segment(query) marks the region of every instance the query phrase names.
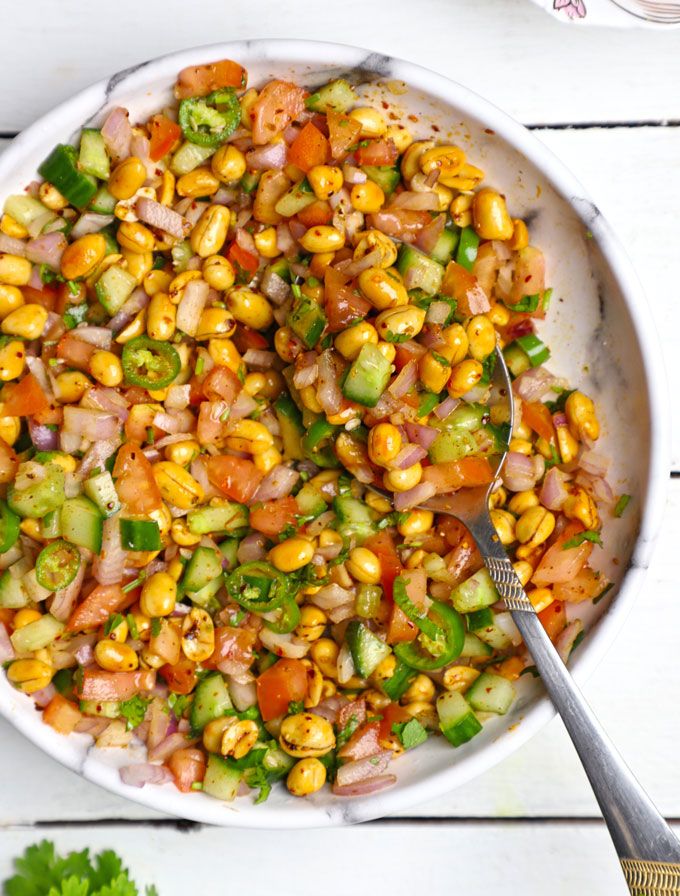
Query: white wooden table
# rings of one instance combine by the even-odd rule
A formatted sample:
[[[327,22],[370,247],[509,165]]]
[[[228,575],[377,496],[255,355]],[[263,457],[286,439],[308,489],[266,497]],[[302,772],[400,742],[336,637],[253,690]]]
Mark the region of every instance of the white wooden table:
[[[0,48],[0,147],[35,118],[92,81],[142,59],[186,46],[259,36],[333,39],[404,57],[458,79],[532,127],[583,181],[615,228],[633,260],[648,293],[672,384],[680,384],[680,296],[677,272],[680,189],[680,67],[679,32],[621,31],[575,28],[559,24],[525,0],[348,0],[330,13],[315,0],[280,3],[273,0],[210,0],[181,4],[158,0],[119,0],[114,4],[45,0],[17,3],[0,0],[3,15]],[[71,774],[0,722],[0,880],[7,876],[13,856],[44,835],[54,839],[61,849],[112,846],[123,854],[139,879],[156,882],[162,896],[177,896],[192,890],[210,896],[223,892],[226,881],[254,892],[338,893],[341,864],[353,867],[348,883],[357,892],[412,893],[415,886],[436,896],[473,889],[479,895],[509,889],[527,896],[625,893],[614,853],[585,778],[560,721],[553,722],[528,745],[482,777],[402,816],[351,829],[290,834],[213,829],[177,822],[113,796]],[[677,711],[677,641],[680,628],[680,604],[676,599],[680,565],[674,528],[680,518],[680,462],[680,431],[675,431],[666,523],[645,588],[620,638],[586,688],[586,694],[614,741],[664,814],[680,826],[680,715]],[[679,401],[673,400],[673,421],[680,422]]]

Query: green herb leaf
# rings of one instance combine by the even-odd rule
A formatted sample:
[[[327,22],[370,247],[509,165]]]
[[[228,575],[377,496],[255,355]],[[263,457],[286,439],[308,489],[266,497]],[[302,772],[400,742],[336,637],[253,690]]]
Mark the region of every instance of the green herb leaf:
[[[126,619],[128,626],[129,632],[133,640],[139,640],[139,632],[134,616],[131,614],[127,614]]]
[[[396,344],[404,343],[412,338],[412,334],[408,333],[401,334],[397,334],[389,330],[388,329],[385,335],[385,341]]]
[[[577,547],[587,541],[602,546],[602,541],[599,532],[592,530],[586,530],[578,534],[564,543],[561,549],[565,550]]]
[[[444,367],[450,367],[451,364],[448,359],[432,350],[431,349],[431,354],[433,358],[437,361],[437,363]]]
[[[483,370],[482,377],[480,380],[480,385],[488,385],[491,381],[492,376],[496,366],[497,358],[495,351],[487,356],[482,363]]]
[[[349,719],[344,728],[337,734],[336,741],[336,745],[338,749],[345,745],[359,726],[359,724],[357,716],[353,714]]]
[[[432,392],[427,391],[420,393],[419,399],[418,417],[422,417],[426,416],[433,411],[436,406],[440,403],[440,396]]]
[[[118,613],[115,613],[110,615],[106,622],[104,626],[104,635],[108,637],[114,629],[118,627],[124,620],[122,614]]]
[[[615,506],[614,511],[614,516],[618,518],[622,517],[632,497],[631,495],[627,494],[622,494],[618,500]]]
[[[193,695],[179,695],[171,692],[168,697],[168,706],[178,720],[183,717],[187,709],[193,701]]]
[[[305,707],[303,701],[291,701],[288,706],[288,714],[293,715],[304,712]]]
[[[406,722],[396,723],[392,724],[392,731],[400,740],[405,750],[408,750],[417,746],[426,741],[428,736],[426,730],[415,717]]]
[[[126,721],[127,730],[131,730],[139,726],[144,719],[148,705],[151,701],[136,694],[135,696],[126,701],[122,701],[119,705],[120,714]]]
[[[161,629],[161,621],[159,617],[155,617],[151,619],[150,631],[153,637],[160,635]]]

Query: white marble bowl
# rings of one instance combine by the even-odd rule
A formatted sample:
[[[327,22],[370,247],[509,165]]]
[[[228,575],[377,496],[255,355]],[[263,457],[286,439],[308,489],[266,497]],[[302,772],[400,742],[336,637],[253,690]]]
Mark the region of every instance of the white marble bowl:
[[[618,588],[586,614],[590,632],[572,662],[575,678],[582,683],[612,643],[640,588],[663,509],[668,466],[665,381],[649,309],[629,263],[595,205],[565,167],[532,134],[466,88],[426,69],[359,49],[325,43],[280,40],[227,43],[180,52],[135,66],[91,87],[49,113],[20,135],[0,159],[0,198],[24,188],[55,143],[73,138],[84,123],[100,124],[111,105],[123,105],[131,111],[131,120],[142,119],[168,102],[177,72],[185,66],[229,57],[247,66],[251,84],[259,85],[271,77],[289,78],[313,87],[339,75],[350,78],[364,97],[389,103],[396,112],[415,116],[410,125],[418,137],[435,136],[462,144],[474,162],[487,172],[487,181],[506,193],[511,213],[530,222],[532,240],[545,250],[554,298],[549,318],[542,331],[554,354],[549,369],[579,384],[598,401],[603,427],[600,449],[614,456],[613,488],[635,496],[623,518],[604,525],[605,552],[597,551],[596,561],[612,577]],[[199,793],[181,794],[171,784],[136,789],[122,784],[116,767],[133,759],[127,751],[90,749],[86,736],[63,737],[44,725],[29,699],[11,688],[3,675],[0,679],[0,712],[27,737],[60,762],[103,787],[155,809],[187,818],[219,825],[270,828],[327,826],[362,821],[400,810],[450,790],[482,773],[522,745],[553,716],[554,710],[536,681],[521,678],[518,699],[507,716],[490,722],[472,742],[455,750],[438,737],[393,763],[399,782],[391,789],[369,798],[341,799],[326,790],[305,801],[290,797],[284,787],[277,787],[266,804],[255,806],[247,796],[229,805]]]

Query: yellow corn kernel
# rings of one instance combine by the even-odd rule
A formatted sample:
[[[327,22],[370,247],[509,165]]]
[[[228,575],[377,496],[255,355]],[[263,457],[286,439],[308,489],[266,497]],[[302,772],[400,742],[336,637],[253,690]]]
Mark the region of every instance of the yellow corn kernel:
[[[515,561],[513,565],[514,570],[523,587],[525,587],[531,579],[535,568],[526,560]]]
[[[190,235],[190,244],[194,252],[202,258],[207,258],[217,254],[225,243],[231,219],[230,211],[227,207],[219,205],[212,205],[205,209]]]
[[[58,400],[63,404],[70,404],[79,402],[85,393],[92,385],[88,377],[83,373],[79,371],[67,371],[57,375],[55,379],[55,393]]]
[[[539,505],[539,500],[535,490],[527,490],[513,495],[508,504],[508,510],[518,516],[522,515],[528,509]]]
[[[0,219],[0,232],[1,232],[10,237],[17,239],[26,239],[29,235],[27,228],[25,227],[5,212]]]
[[[359,323],[341,332],[336,336],[334,344],[337,351],[347,360],[355,360],[364,344],[372,344],[377,345],[379,340],[377,332],[371,324],[365,321],[360,321]]]
[[[407,305],[409,301],[408,294],[398,271],[393,268],[386,269],[378,267],[371,267],[361,272],[358,279],[359,289],[377,310],[381,311],[399,306]]]
[[[286,781],[287,790],[294,796],[304,797],[317,792],[322,788],[326,781],[326,767],[318,758],[310,757],[299,760],[292,768],[288,774]]]
[[[26,303],[22,292],[18,287],[10,285],[0,284],[0,319],[4,319],[8,315]]]
[[[263,424],[251,419],[242,419],[229,424],[228,434],[225,440],[226,447],[232,450],[244,452],[254,455],[259,454],[271,448],[274,444],[273,436]]]
[[[379,341],[377,345],[378,349],[381,353],[390,363],[394,362],[396,355],[396,349],[394,345],[388,342],[383,341]]]
[[[25,359],[25,350],[24,343],[19,340],[13,340],[8,343],[0,347],[0,381],[7,382],[15,379],[20,376],[24,369]]]
[[[67,246],[61,258],[61,275],[68,280],[76,280],[88,276],[102,261],[106,253],[106,243],[104,237],[99,233],[84,235]]]
[[[177,583],[167,572],[157,572],[152,575],[144,582],[140,599],[140,609],[143,614],[150,618],[165,617],[170,615],[174,610],[177,597]]]
[[[425,153],[434,147],[434,141],[419,141],[411,143],[404,154],[401,161],[401,170],[402,176],[405,181],[410,183],[413,177],[420,172],[420,160]]]
[[[20,659],[11,663],[7,671],[7,676],[10,682],[19,690],[27,694],[32,694],[44,688],[50,683],[54,670],[45,662],[35,659]]]
[[[487,316],[490,322],[496,327],[504,327],[509,323],[510,317],[510,312],[506,307],[499,303],[493,303],[491,309],[487,312]]]
[[[516,525],[516,536],[521,545],[517,550],[516,554],[519,559],[525,559],[531,551],[547,540],[554,530],[555,524],[555,515],[539,505],[528,509],[518,518]]]
[[[509,240],[513,237],[514,226],[507,209],[505,198],[495,190],[488,188],[483,188],[475,194],[472,204],[472,211],[473,225],[480,238],[488,240]]]
[[[12,286],[23,286],[29,283],[32,271],[32,267],[31,262],[27,259],[20,256],[7,253],[0,253],[0,283]]]
[[[463,693],[467,690],[480,675],[480,671],[470,666],[451,666],[443,673],[443,685],[449,691],[456,691]]]
[[[203,730],[202,739],[204,747],[211,753],[219,753],[221,748],[222,740],[225,730],[235,723],[235,719],[233,716],[221,716],[207,723]]]
[[[266,387],[266,381],[265,374],[261,372],[255,372],[247,375],[244,381],[243,386],[244,391],[250,396],[254,396],[261,392]]]
[[[152,297],[159,292],[167,292],[172,281],[172,274],[166,271],[160,270],[152,270],[145,275],[143,279],[143,287],[148,296]]]
[[[253,461],[257,469],[264,474],[268,473],[283,461],[283,455],[274,447],[272,447],[253,456]]]
[[[335,746],[335,736],[332,725],[324,718],[309,712],[286,716],[281,725],[279,741],[281,748],[290,755],[303,758],[321,756],[331,751]]]
[[[235,721],[232,716],[232,724],[226,727],[223,734],[219,752],[226,757],[230,757],[236,760],[241,759],[247,755],[257,742],[259,735],[259,726],[252,720]]]
[[[196,440],[192,439],[176,442],[166,446],[164,453],[166,459],[180,466],[186,466],[199,456],[200,452],[200,446]]]
[[[315,606],[309,605],[305,605],[301,610],[300,620],[295,630],[296,636],[310,643],[318,640],[323,634],[328,621],[326,615],[323,610]]]
[[[583,523],[586,529],[591,530],[595,530],[599,528],[600,523],[595,502],[591,496],[582,488],[577,486],[571,489],[569,495],[564,503],[562,510],[569,519],[576,519]]]
[[[282,253],[277,244],[277,234],[276,227],[268,227],[254,235],[254,242],[258,253],[262,256],[270,259],[275,258]]]
[[[125,259],[127,272],[134,276],[138,285],[142,284],[145,277],[152,270],[154,259],[152,251],[140,252],[134,252],[127,248],[122,249],[123,258]]]
[[[388,126],[384,135],[386,139],[391,139],[394,143],[400,156],[406,151],[413,141],[413,137],[409,130],[404,125],[398,124]]]
[[[226,298],[226,305],[237,321],[256,330],[266,330],[274,321],[271,305],[263,295],[247,288],[241,287],[230,291]]]
[[[379,423],[370,429],[368,439],[368,454],[371,461],[381,466],[386,466],[397,457],[402,447],[402,438],[398,428],[391,423]]]
[[[232,336],[236,330],[236,321],[230,312],[225,309],[217,307],[205,308],[200,317],[197,331],[195,337],[196,341],[205,341],[213,338],[226,337]]]
[[[397,527],[400,534],[404,537],[412,537],[418,535],[423,534],[431,529],[434,521],[434,515],[431,511],[423,509],[417,509],[409,512],[407,519],[399,523]]]
[[[396,669],[397,661],[394,654],[390,654],[380,662],[371,675],[370,678],[373,683],[379,686],[393,677]]]
[[[299,391],[301,399],[306,408],[307,408],[314,413],[322,413],[323,409],[318,399],[314,385],[303,386]]]
[[[472,222],[472,217],[471,208],[473,197],[471,194],[461,193],[452,200],[449,208],[449,212],[454,222],[461,227],[470,226]]]
[[[461,168],[458,175],[450,177],[448,183],[451,188],[460,191],[472,191],[484,178],[484,171],[466,162]]]
[[[123,379],[123,372],[120,358],[112,352],[103,350],[97,350],[93,354],[90,360],[90,370],[94,379],[107,387],[112,388],[119,385]]]
[[[354,209],[365,214],[370,214],[378,212],[385,203],[385,195],[381,187],[377,184],[370,180],[366,180],[364,183],[354,184],[350,194],[350,200]]]
[[[409,490],[419,483],[422,477],[422,465],[419,462],[405,469],[395,470],[391,470],[385,473],[383,477],[383,481],[386,488],[391,491],[403,492]]]
[[[432,351],[428,351],[418,360],[419,377],[424,386],[430,391],[437,393],[441,392],[446,385],[451,375],[451,366],[446,357]]]
[[[491,520],[502,544],[507,546],[513,543],[516,539],[515,529],[516,521],[513,515],[506,511],[495,509],[490,511]]]
[[[525,660],[518,656],[509,657],[498,665],[498,674],[510,681],[515,681],[518,679],[525,667]]]
[[[12,621],[13,628],[16,630],[20,629],[42,618],[42,614],[38,610],[30,608],[24,608],[17,611]]]
[[[214,626],[211,616],[203,609],[194,606],[182,621],[182,650],[185,656],[190,660],[198,663],[203,662],[211,656],[215,648],[215,639]]]
[[[453,366],[447,389],[450,396],[456,398],[460,398],[472,389],[481,379],[483,375],[483,367],[480,362],[472,359],[467,359]]]
[[[446,342],[446,347],[442,349],[442,354],[449,360],[452,365],[456,365],[463,360],[468,352],[469,343],[466,331],[461,324],[456,323],[445,328],[442,332],[442,336]]]
[[[364,497],[364,502],[372,509],[382,514],[390,513],[393,508],[391,502],[386,498],[369,490]]]
[[[426,675],[422,674],[418,674],[406,691],[405,691],[400,699],[403,704],[423,703],[428,704],[433,702],[436,692],[435,686],[432,680]]]
[[[213,174],[221,181],[226,184],[231,184],[240,180],[246,172],[247,168],[246,160],[244,154],[236,147],[230,144],[227,144],[220,147],[211,159],[211,169]]]
[[[176,178],[172,171],[167,169],[162,173],[161,182],[157,189],[157,200],[161,205],[169,206],[173,204],[175,196],[175,190]]]
[[[198,167],[178,178],[176,185],[176,191],[179,196],[189,198],[196,198],[214,195],[220,187],[220,182],[208,167]]]
[[[317,199],[322,200],[327,200],[342,188],[344,179],[341,169],[335,166],[323,165],[318,165],[312,167],[307,174],[307,178]]]
[[[306,231],[300,239],[300,244],[307,252],[316,253],[334,252],[343,247],[345,243],[345,235],[335,228],[329,225],[315,225]]]
[[[352,110],[349,114],[349,117],[358,122],[361,126],[360,137],[365,138],[377,138],[383,136],[388,128],[383,114],[377,109],[370,107],[360,107]]]
[[[502,487],[497,487],[489,497],[489,509],[502,508],[505,504],[507,500],[507,491]]]
[[[382,570],[380,559],[373,551],[363,547],[357,547],[350,551],[345,565],[347,570],[355,580],[365,584],[378,584],[381,578]]]
[[[269,558],[272,564],[281,572],[292,572],[305,566],[310,562],[314,553],[314,545],[308,540],[301,537],[292,537],[281,542],[273,547],[269,553]]]
[[[522,454],[528,457],[532,455],[533,451],[533,446],[531,440],[516,438],[512,438],[509,443],[509,450],[513,452]]]
[[[353,260],[360,260],[370,253],[377,249],[381,254],[381,258],[378,266],[384,268],[389,268],[397,261],[397,247],[394,241],[388,236],[377,230],[370,230],[357,234],[359,238],[354,251],[353,256]]]
[[[542,588],[537,588],[529,589],[526,593],[536,612],[538,613],[545,609],[555,600],[551,589],[544,587]]]
[[[42,335],[48,316],[47,309],[37,304],[26,304],[17,308],[5,317],[0,326],[1,332],[7,335],[17,336],[30,341],[38,338]]]
[[[178,545],[182,547],[189,547],[197,544],[201,541],[201,536],[195,535],[189,531],[186,521],[183,519],[175,519],[172,524],[170,532],[172,540]]]
[[[171,300],[168,294],[159,291],[151,299],[147,308],[146,327],[149,338],[160,341],[170,341],[176,332],[176,307]]]
[[[138,222],[130,222],[122,221],[117,232],[117,240],[122,248],[126,249],[133,253],[148,253],[153,251],[155,244],[155,238],[153,233],[145,226]]]
[[[242,366],[242,361],[241,356],[231,339],[227,338],[215,338],[208,341],[208,351],[215,364],[227,367],[237,374]]]
[[[202,268],[202,275],[204,280],[214,289],[218,291],[224,291],[229,289],[235,284],[235,271],[233,266],[227,258],[219,255],[214,255],[206,258],[203,263]]]
[[[593,401],[581,391],[575,391],[568,396],[565,405],[565,411],[572,435],[579,440],[585,437],[593,441],[598,440],[600,429]]]
[[[21,428],[21,421],[19,417],[9,416],[0,417],[0,437],[6,444],[11,446],[15,443],[19,436]]]
[[[204,500],[205,496],[202,486],[182,467],[177,464],[167,461],[160,461],[152,466],[154,478],[164,500],[182,509],[190,509],[198,505]]]
[[[529,238],[527,226],[521,219],[513,219],[513,234],[509,241],[509,248],[514,251],[517,251],[526,248],[529,244]]]
[[[455,182],[451,182],[460,172],[465,160],[465,152],[458,147],[450,145],[436,146],[423,152],[419,159],[419,168],[426,176],[437,170],[439,174],[437,182],[448,187],[454,186]]]
[[[409,305],[384,310],[376,318],[375,325],[381,339],[388,341],[396,336],[401,337],[412,338],[419,334],[425,322],[426,310],[415,306]]]
[[[97,642],[94,649],[95,660],[102,669],[111,672],[121,672],[132,671],[138,668],[139,662],[137,654],[129,645],[108,639],[104,639]]]
[[[144,184],[147,178],[147,173],[143,161],[135,156],[130,156],[118,164],[112,171],[108,181],[107,188],[111,195],[118,200],[130,200]]]
[[[576,459],[579,446],[577,441],[572,434],[567,425],[555,425],[557,444],[562,462],[566,464]]]
[[[496,344],[496,332],[492,323],[485,315],[476,315],[469,320],[466,329],[470,354],[476,361],[481,361],[487,357],[494,349]]]

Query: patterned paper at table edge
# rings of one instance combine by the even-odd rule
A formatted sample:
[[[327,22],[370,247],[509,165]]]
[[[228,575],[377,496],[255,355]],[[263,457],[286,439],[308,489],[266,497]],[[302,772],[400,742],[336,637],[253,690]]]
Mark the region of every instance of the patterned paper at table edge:
[[[662,24],[648,21],[643,18],[625,10],[612,0],[532,0],[532,2],[563,23],[616,28],[629,28],[667,30],[680,27],[680,24]]]

